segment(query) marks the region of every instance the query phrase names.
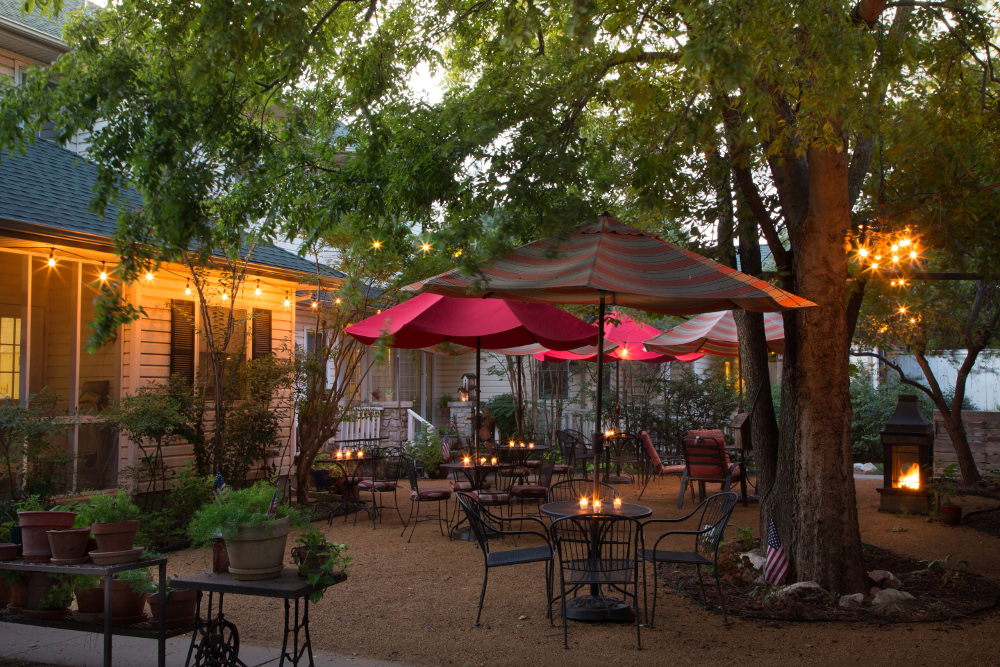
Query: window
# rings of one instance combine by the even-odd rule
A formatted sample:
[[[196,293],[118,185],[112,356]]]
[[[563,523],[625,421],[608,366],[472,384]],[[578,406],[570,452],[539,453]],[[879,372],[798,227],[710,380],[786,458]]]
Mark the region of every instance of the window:
[[[20,400],[20,369],[21,361],[20,357],[21,343],[21,318],[2,316],[0,320],[0,399],[7,399]]]
[[[194,330],[195,305],[193,301],[177,300],[172,300],[171,306],[170,374],[180,374],[188,384],[193,384],[194,378],[195,340]]]
[[[568,397],[569,374],[569,361],[562,362],[540,362],[538,374],[538,380],[539,398],[564,399]]]

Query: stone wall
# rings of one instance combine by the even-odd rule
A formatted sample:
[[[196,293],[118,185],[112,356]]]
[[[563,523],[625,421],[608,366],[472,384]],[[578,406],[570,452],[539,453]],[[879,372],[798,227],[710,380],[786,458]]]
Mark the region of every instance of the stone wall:
[[[457,432],[464,444],[471,443],[472,435],[472,416],[474,403],[468,402],[455,401],[447,403],[450,411],[449,423],[455,423],[457,427]]]
[[[407,410],[413,407],[413,401],[373,401],[370,406],[383,408],[381,414],[380,435],[383,439],[383,444],[389,446],[397,446],[407,440]]]

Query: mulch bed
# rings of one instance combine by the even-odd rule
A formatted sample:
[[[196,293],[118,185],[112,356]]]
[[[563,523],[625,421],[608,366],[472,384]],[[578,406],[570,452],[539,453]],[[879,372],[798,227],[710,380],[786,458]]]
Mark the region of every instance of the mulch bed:
[[[1000,536],[1000,509],[990,509],[967,514],[963,520],[964,524],[991,535]]]
[[[863,550],[866,571],[887,570],[902,581],[901,590],[912,594],[916,599],[891,610],[877,610],[870,605],[871,599],[867,594],[863,606],[851,608],[840,608],[835,598],[825,602],[795,602],[774,597],[775,588],[750,584],[743,586],[722,582],[722,589],[728,613],[735,616],[786,621],[848,621],[878,623],[905,623],[952,620],[994,607],[1000,600],[1000,586],[993,580],[963,568],[952,561],[946,571],[927,571],[927,564],[882,548],[865,544]],[[693,566],[672,566],[662,565],[660,573],[675,590],[701,604],[697,575]],[[708,607],[722,611],[711,574],[703,570]]]

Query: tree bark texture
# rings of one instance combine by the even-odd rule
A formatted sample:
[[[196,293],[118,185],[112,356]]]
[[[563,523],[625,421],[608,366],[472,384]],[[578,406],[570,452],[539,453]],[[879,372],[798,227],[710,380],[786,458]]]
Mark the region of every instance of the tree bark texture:
[[[788,379],[782,403],[794,403],[796,421],[783,422],[785,431],[793,431],[796,449],[793,467],[795,486],[793,557],[799,581],[815,581],[828,590],[846,594],[865,590],[854,481],[851,443],[845,277],[847,272],[847,256],[842,247],[843,230],[850,227],[847,151],[815,146],[808,151],[808,188],[807,211],[802,223],[790,229],[797,294],[818,304],[816,308],[804,309],[794,316],[803,325],[794,328],[794,370]]]

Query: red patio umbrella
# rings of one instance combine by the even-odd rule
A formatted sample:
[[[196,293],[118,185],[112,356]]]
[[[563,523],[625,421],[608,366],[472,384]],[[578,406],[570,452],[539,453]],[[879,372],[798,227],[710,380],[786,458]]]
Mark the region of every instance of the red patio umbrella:
[[[649,353],[684,354],[699,352],[721,356],[738,357],[739,353],[737,330],[734,318],[731,311],[716,313],[707,313],[695,317],[645,341],[644,347]],[[775,313],[764,313],[765,336],[769,351],[779,354],[783,352],[784,339],[783,318]]]
[[[481,269],[479,274],[473,275],[457,268],[411,285],[405,289],[468,298],[486,296],[549,303],[599,304],[599,321],[604,322],[606,300],[616,305],[669,314],[690,314],[739,308],[762,312],[772,312],[814,306],[812,302],[625,224],[605,212],[596,222],[586,222],[567,233],[521,246]],[[597,471],[601,449],[601,415],[603,355],[598,355],[597,406],[595,424],[595,498],[598,490]],[[603,349],[604,329],[600,327],[598,348]]]
[[[389,346],[402,349],[418,349],[446,342],[476,348],[476,383],[481,383],[480,357],[482,349],[497,349],[539,344],[551,349],[566,350],[597,344],[599,336],[598,328],[551,305],[492,299],[458,299],[432,294],[423,294],[346,328],[345,332],[368,346],[380,339],[387,339]],[[478,423],[480,392],[477,386],[474,426],[474,441],[478,460]]]

